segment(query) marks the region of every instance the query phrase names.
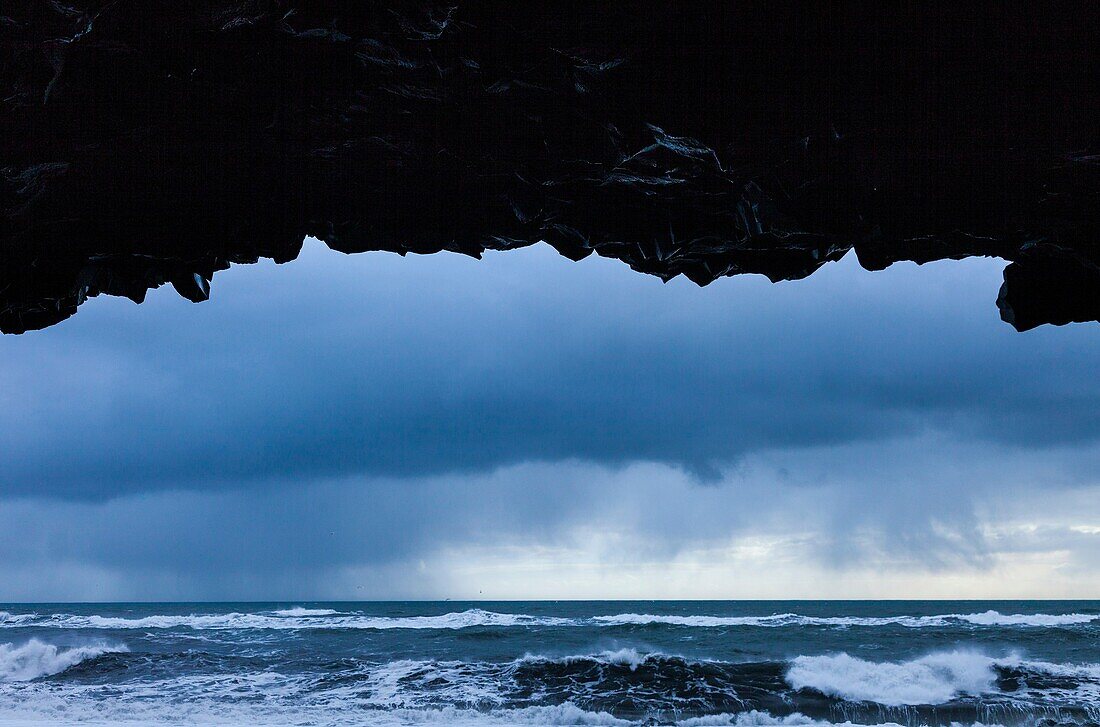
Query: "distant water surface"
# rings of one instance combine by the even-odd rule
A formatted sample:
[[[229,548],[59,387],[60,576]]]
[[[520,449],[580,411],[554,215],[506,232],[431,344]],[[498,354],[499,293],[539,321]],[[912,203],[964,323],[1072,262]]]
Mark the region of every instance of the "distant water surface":
[[[930,725],[1100,725],[1100,601],[936,602],[617,602],[86,604],[16,604],[0,606],[0,724],[67,723],[98,724],[455,725],[816,725],[828,723]]]

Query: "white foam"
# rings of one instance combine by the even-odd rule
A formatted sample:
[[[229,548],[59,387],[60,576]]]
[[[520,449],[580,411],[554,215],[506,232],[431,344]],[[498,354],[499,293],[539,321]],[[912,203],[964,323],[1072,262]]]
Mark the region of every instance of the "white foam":
[[[1028,671],[1041,672],[1056,676],[1095,681],[1100,681],[1100,664],[1091,664],[1057,663],[1029,660],[1022,660],[1017,657],[1011,657],[1004,659],[999,659],[996,664],[1011,667],[1018,667]]]
[[[620,650],[602,652],[596,659],[602,663],[629,667],[631,671],[634,671],[648,659],[659,656],[661,656],[656,654],[645,654],[639,653],[635,648],[625,648]]]
[[[765,711],[752,710],[744,713],[710,715],[702,717],[682,719],[674,724],[678,727],[718,727],[722,726],[743,727],[862,727],[852,722],[835,723],[811,718],[799,713],[776,717]],[[875,727],[903,727],[899,724],[892,722],[875,723]],[[1002,727],[998,725],[985,725],[981,723],[974,723],[971,727]],[[950,727],[965,727],[960,723],[952,722]]]
[[[628,613],[606,616],[596,616],[592,620],[603,625],[636,625],[659,624],[706,628],[747,626],[766,627],[800,626],[873,627],[896,625],[912,628],[941,627],[957,624],[983,626],[1056,627],[1088,624],[1100,620],[1100,615],[1076,613],[1068,614],[1020,614],[1004,615],[991,610],[983,613],[965,614],[946,614],[923,616],[901,615],[874,617],[840,616],[834,617],[818,617],[787,613],[774,614],[766,616],[720,616],[692,615],[688,616]]]
[[[528,654],[515,662],[516,664],[531,663],[543,663],[570,664],[592,662],[601,664],[628,667],[632,672],[649,660],[675,658],[659,652],[640,652],[634,648],[624,648],[617,650],[606,650],[595,654],[573,655],[561,657],[554,657],[532,654]]]
[[[356,724],[368,724],[377,727],[409,727],[415,725],[450,725],[454,727],[516,727],[537,726],[582,727],[639,727],[650,724],[618,718],[608,712],[586,710],[569,702],[558,705],[485,711],[447,707],[431,709],[375,711],[369,713],[369,719],[360,711],[330,710],[322,706],[300,711],[275,709],[259,703],[248,706],[195,703],[175,706],[160,713],[154,705],[119,700],[87,710],[72,704],[55,704],[47,711],[38,711],[32,704],[11,712],[0,707],[0,727],[21,727],[60,722],[77,723],[90,727],[105,727],[119,725],[145,725],[203,727],[227,727],[241,725],[309,725],[316,727]],[[856,723],[815,720],[799,714],[777,717],[765,712],[752,711],[744,713],[716,715],[683,719],[670,723],[676,727],[864,727]],[[873,727],[901,727],[898,723],[882,722]],[[1000,727],[975,723],[966,727]],[[957,722],[950,727],[964,727]]]
[[[199,630],[237,630],[260,629],[286,630],[303,629],[458,629],[474,627],[507,627],[568,625],[574,623],[571,619],[491,612],[479,609],[428,616],[390,617],[309,613],[289,609],[285,612],[205,614],[174,614],[154,615],[137,618],[95,615],[57,614],[46,616],[35,616],[10,624],[0,622],[0,627],[31,626],[78,629],[156,629],[189,628]]]
[[[60,650],[56,645],[44,643],[36,639],[32,639],[24,644],[17,646],[11,643],[0,644],[0,682],[28,681],[41,677],[59,673],[86,659],[94,658],[105,653],[128,651],[125,646],[89,645]]]
[[[685,616],[625,613],[616,615],[594,617],[593,621],[607,625],[637,625],[660,624],[694,627],[766,626],[779,626],[795,624],[807,618],[792,613],[776,614],[768,616],[733,616],[729,617],[700,615]]]
[[[352,690],[351,699],[373,707],[382,707],[390,709],[418,709],[441,700],[448,703],[466,705],[501,706],[507,701],[501,690],[502,684],[501,677],[508,665],[487,668],[483,664],[454,661],[433,661],[399,660],[370,668],[365,684],[356,685]],[[340,700],[341,696],[339,690],[331,690],[327,694],[328,698]]]
[[[961,694],[977,695],[992,691],[995,682],[994,659],[974,652],[955,651],[934,653],[911,661],[896,663],[874,663],[843,653],[825,656],[800,656],[793,660],[786,676],[788,682],[796,689],[811,688],[828,695],[851,701],[867,701],[892,706],[947,703]]]
[[[989,626],[1018,626],[1049,627],[1087,624],[1100,619],[1100,615],[1076,613],[1056,615],[1044,614],[1019,614],[1005,615],[992,610],[981,613],[969,614],[955,616],[959,619],[976,625]]]
[[[292,608],[274,611],[274,615],[285,617],[308,617],[331,616],[338,614],[337,610],[324,608],[320,609],[314,608],[314,609],[302,607],[292,607]]]
[[[822,617],[807,616],[791,613],[782,613],[763,616],[719,616],[697,615],[686,616],[670,615],[625,613],[611,616],[597,616],[592,620],[607,625],[635,625],[662,624],[691,627],[715,628],[720,627],[741,627],[827,626],[834,627],[902,625],[910,627],[941,626],[947,624],[952,618],[962,618],[952,615],[941,615],[920,617],[903,615],[879,617],[856,617],[852,616]]]
[[[0,613],[0,628],[35,626],[58,628],[125,629],[157,629],[180,628],[226,630],[271,629],[456,629],[475,627],[573,626],[616,626],[661,624],[697,628],[814,626],[835,628],[897,626],[913,628],[956,626],[977,627],[1014,627],[1031,628],[1081,626],[1100,621],[1100,615],[1076,613],[1066,614],[1001,614],[995,611],[969,614],[947,614],[924,616],[900,615],[876,617],[848,616],[826,617],[807,616],[791,613],[751,616],[676,615],[627,613],[580,618],[571,618],[502,613],[476,609],[437,615],[394,617],[343,614],[334,610],[296,607],[271,612],[210,614],[162,614],[135,618],[57,613],[48,615]]]

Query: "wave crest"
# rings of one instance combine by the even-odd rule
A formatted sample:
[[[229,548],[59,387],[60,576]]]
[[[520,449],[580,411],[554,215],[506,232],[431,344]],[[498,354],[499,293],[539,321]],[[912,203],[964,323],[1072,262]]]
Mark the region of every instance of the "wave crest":
[[[85,660],[97,657],[106,653],[116,653],[129,651],[125,646],[92,645],[61,649],[54,645],[32,639],[24,644],[17,646],[11,643],[0,644],[0,682],[29,681],[41,677],[59,673]]]
[[[137,618],[59,613],[44,615],[32,613],[16,614],[0,611],[0,628],[35,626],[55,628],[126,629],[156,629],[189,628],[199,630],[295,629],[457,629],[477,627],[577,627],[596,626],[611,627],[659,625],[700,628],[759,627],[827,627],[838,628],[899,626],[913,628],[955,627],[972,628],[1046,628],[1084,626],[1100,621],[1100,615],[1083,613],[1057,614],[1003,614],[992,610],[981,613],[919,616],[903,615],[874,617],[854,616],[819,617],[787,613],[752,616],[733,616],[626,613],[585,617],[559,617],[495,612],[477,608],[435,615],[397,616],[376,616],[297,606],[288,609],[251,613],[191,614],[158,614]]]
[[[576,622],[566,618],[528,616],[524,614],[500,613],[478,609],[434,615],[396,617],[327,613],[321,613],[322,609],[293,608],[282,611],[258,613],[188,614],[161,614],[135,618],[117,616],[83,615],[58,613],[45,616],[30,614],[16,616],[11,622],[0,621],[0,627],[34,626],[75,629],[158,629],[189,628],[197,630],[237,630],[260,629],[284,630],[307,629],[456,629],[475,627],[505,627],[569,625]]]
[[[1087,624],[1100,619],[1100,615],[1078,613],[1054,615],[1048,614],[1013,614],[1005,615],[993,610],[980,613],[960,615],[955,617],[975,625],[990,626],[1019,626],[1042,627],[1065,626]]]
[[[15,614],[5,611],[0,611],[0,627],[21,625],[33,619],[37,618],[37,614],[33,613],[19,614]]]
[[[973,652],[955,651],[932,654],[911,661],[896,663],[874,663],[842,653],[828,656],[801,656],[794,659],[786,677],[794,689],[810,688],[829,696],[856,702],[873,702],[888,706],[944,704],[962,694],[979,695],[993,690],[996,678],[993,659]]]
[[[311,617],[330,616],[337,615],[337,611],[333,609],[323,608],[309,608],[297,606],[288,609],[276,610],[272,612],[277,616],[288,617]]]
[[[610,626],[663,624],[676,626],[709,628],[730,627],[774,627],[797,626],[852,627],[875,627],[897,625],[911,628],[940,627],[955,625],[986,626],[1047,627],[1083,625],[1100,620],[1100,615],[1079,613],[1063,614],[1004,614],[992,610],[981,613],[963,614],[944,614],[924,616],[901,615],[876,617],[843,616],[825,617],[808,616],[791,613],[782,613],[763,616],[730,616],[642,614],[632,613],[593,617],[592,621]]]
[[[653,661],[672,660],[683,661],[680,657],[676,657],[657,652],[640,652],[634,648],[625,648],[616,650],[606,650],[595,654],[573,655],[558,657],[554,657],[532,654],[528,654],[514,663],[519,664],[552,664],[565,665],[589,663],[626,667],[634,671],[647,662]]]

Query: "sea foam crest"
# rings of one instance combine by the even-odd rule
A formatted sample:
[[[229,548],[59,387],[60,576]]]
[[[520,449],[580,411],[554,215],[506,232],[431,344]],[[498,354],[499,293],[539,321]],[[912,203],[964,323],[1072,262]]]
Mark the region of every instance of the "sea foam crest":
[[[205,614],[161,614],[135,618],[113,616],[65,614],[61,613],[44,616],[32,616],[17,623],[0,623],[0,627],[34,625],[54,628],[99,629],[161,629],[182,628],[220,630],[270,629],[279,630],[308,629],[458,629],[474,627],[549,626],[572,624],[571,619],[491,612],[479,609],[425,616],[391,617],[318,613],[319,609],[288,609],[282,612]]]
[[[919,616],[904,615],[875,617],[861,616],[808,616],[791,613],[751,616],[679,615],[628,613],[571,618],[495,612],[480,609],[421,616],[374,616],[298,606],[292,608],[256,613],[188,614],[160,614],[134,618],[119,616],[85,615],[58,613],[46,615],[0,613],[0,628],[39,626],[58,628],[125,629],[158,629],[181,628],[223,630],[270,629],[456,629],[476,627],[571,626],[638,626],[656,624],[697,628],[813,626],[836,628],[898,626],[914,628],[955,626],[1032,628],[1081,626],[1100,621],[1100,615],[1081,613],[1059,614],[1003,614],[992,610],[981,613]]]
[[[950,626],[959,623],[978,626],[1048,627],[1082,625],[1100,621],[1100,615],[1079,613],[1065,614],[1004,614],[991,610],[982,613],[964,614],[945,614],[925,616],[902,615],[875,617],[848,616],[818,617],[787,613],[774,614],[766,616],[729,616],[644,614],[628,613],[594,617],[592,621],[605,625],[637,625],[662,624],[678,626],[711,628],[747,626],[768,627],[799,626],[868,627],[897,625],[913,628]]]
[[[19,614],[15,614],[5,611],[0,611],[0,627],[22,625],[38,617],[36,613]]]
[[[273,612],[276,616],[289,617],[315,617],[336,615],[338,613],[335,609],[321,608],[309,608],[297,606],[287,609],[277,610]]]
[[[61,649],[54,645],[33,639],[25,643],[17,646],[11,643],[0,644],[0,682],[28,681],[41,677],[59,673],[87,659],[94,658],[106,653],[124,652],[128,650],[125,646],[92,645]]]
[[[596,616],[591,620],[606,625],[637,625],[660,624],[693,627],[763,626],[780,626],[798,624],[808,618],[791,613],[775,614],[768,616],[728,616],[688,615],[689,616],[625,613],[616,615]]]
[[[822,656],[800,656],[793,660],[785,678],[796,689],[810,688],[827,695],[850,701],[873,702],[889,706],[943,704],[962,694],[977,695],[991,691],[995,685],[994,659],[975,652],[954,651],[934,653],[911,661],[876,663],[857,658],[844,653]]]
[[[1053,676],[1064,677],[1095,682],[1100,682],[1100,664],[1075,663],[1053,663],[1044,661],[1020,660],[1011,658],[1004,660],[998,660],[998,665],[1021,668],[1028,671],[1045,673]]]
[[[616,650],[606,650],[595,654],[575,655],[555,657],[533,654],[528,654],[515,662],[517,664],[535,664],[542,663],[569,664],[588,663],[593,662],[606,665],[628,667],[632,672],[648,661],[659,661],[663,659],[673,659],[677,658],[658,652],[640,652],[634,648],[624,648]]]
[[[1100,615],[1078,613],[1054,615],[1048,614],[1002,614],[993,610],[981,613],[958,615],[954,617],[976,625],[993,626],[1028,626],[1041,627],[1062,626],[1086,624],[1100,620]]]

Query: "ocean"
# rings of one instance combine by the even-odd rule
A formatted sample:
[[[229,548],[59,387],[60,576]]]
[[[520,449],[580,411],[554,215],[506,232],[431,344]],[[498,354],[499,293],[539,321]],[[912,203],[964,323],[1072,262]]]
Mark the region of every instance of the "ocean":
[[[667,602],[511,602],[24,604],[0,605],[0,724],[329,725],[821,725],[830,724],[973,725],[1100,725],[1100,601]]]

